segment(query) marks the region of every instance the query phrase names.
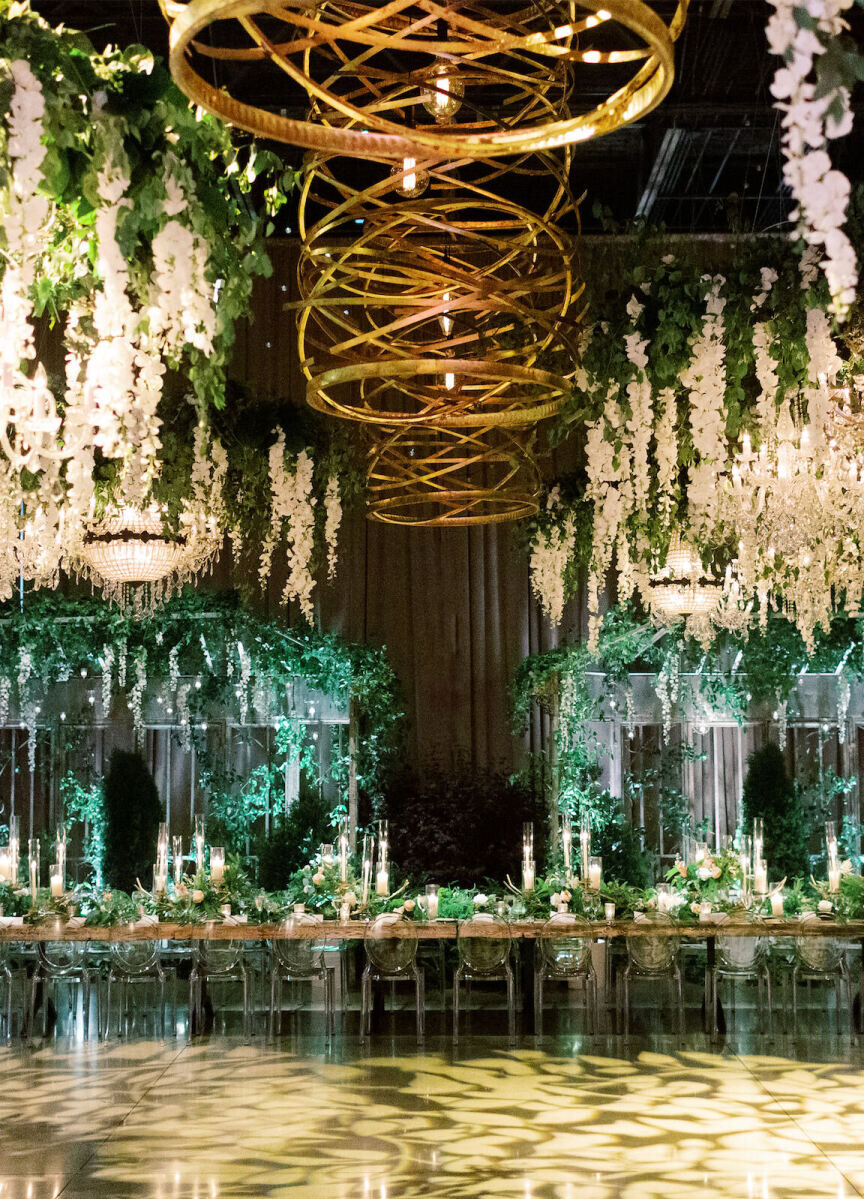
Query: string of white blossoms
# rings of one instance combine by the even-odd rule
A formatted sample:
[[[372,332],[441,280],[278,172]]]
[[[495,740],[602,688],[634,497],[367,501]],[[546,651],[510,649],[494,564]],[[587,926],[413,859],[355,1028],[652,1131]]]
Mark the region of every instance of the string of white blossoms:
[[[5,267],[0,293],[0,524],[0,598],[8,598],[20,573],[39,584],[55,579],[60,557],[58,512],[61,495],[60,477],[63,459],[76,451],[76,445],[58,446],[57,438],[60,422],[42,365],[29,369],[36,356],[32,318],[31,290],[37,277],[41,246],[50,215],[49,201],[39,193],[46,147],[42,143],[45,103],[42,88],[26,61],[12,61],[8,67],[14,86],[7,123],[9,168],[4,225],[6,242]],[[23,471],[39,480],[36,491],[23,487]]]
[[[573,515],[568,513],[559,523],[540,530],[532,543],[529,566],[532,589],[545,615],[554,628],[561,623],[565,598],[565,571],[575,549],[575,521]],[[547,512],[555,513],[560,507],[560,489],[556,487],[549,492],[546,503]]]
[[[833,168],[827,149],[828,140],[844,136],[851,130],[853,120],[848,89],[840,86],[817,98],[812,75],[816,59],[827,51],[831,39],[847,28],[841,14],[851,7],[854,0],[770,0],[774,10],[765,29],[771,51],[783,58],[783,65],[776,71],[771,89],[782,117],[783,177],[799,207],[791,214],[807,243],[824,248],[822,266],[829,284],[834,312],[842,319],[854,299],[857,285],[857,266],[854,248],[842,228],[850,194],[850,180],[840,171]]]

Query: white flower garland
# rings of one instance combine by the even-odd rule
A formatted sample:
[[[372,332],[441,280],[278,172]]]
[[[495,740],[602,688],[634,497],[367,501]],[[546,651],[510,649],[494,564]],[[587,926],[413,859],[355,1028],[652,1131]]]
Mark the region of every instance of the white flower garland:
[[[538,530],[532,542],[529,561],[529,570],[532,589],[542,610],[553,627],[560,625],[565,601],[565,572],[575,550],[575,521],[572,513],[567,513],[560,522]],[[560,489],[556,487],[549,493],[546,503],[547,512],[554,513],[561,508]]]
[[[668,745],[670,740],[673,708],[678,699],[680,680],[680,664],[678,651],[674,650],[667,655],[657,676],[655,690],[661,704],[662,720],[662,733],[664,745]]]
[[[836,87],[826,95],[818,96],[811,77],[816,59],[826,51],[831,39],[847,28],[841,14],[851,7],[854,0],[770,0],[774,10],[765,29],[771,51],[785,60],[777,70],[770,89],[782,114],[783,175],[799,207],[791,214],[806,242],[824,249],[823,267],[829,284],[833,311],[842,319],[854,299],[857,285],[857,265],[855,251],[843,230],[851,185],[843,173],[833,168],[827,149],[828,140],[846,135],[853,126],[849,92],[843,87]]]
[[[142,648],[136,655],[134,661],[135,680],[129,692],[129,704],[132,714],[136,743],[139,749],[143,751],[146,741],[146,731],[143,719],[143,698],[147,685],[147,667],[146,650]]]
[[[690,423],[696,463],[690,470],[688,488],[688,504],[691,526],[704,534],[711,522],[716,506],[718,476],[725,466],[726,454],[725,413],[725,353],[723,312],[726,302],[720,291],[725,280],[719,276],[703,276],[703,281],[709,284],[702,327],[694,343],[691,361],[682,375],[682,383],[690,392]]]
[[[106,644],[103,649],[101,660],[101,673],[102,713],[104,718],[108,718],[111,711],[113,686],[112,681],[112,671],[114,663],[114,649],[112,645]]]
[[[851,683],[846,673],[841,671],[837,681],[837,716],[838,744],[843,745],[846,740],[848,712],[851,698]]]
[[[338,536],[343,514],[338,477],[334,474],[329,477],[324,499],[325,512],[326,516],[324,533],[327,550],[328,570],[328,579],[335,578],[338,562]]]

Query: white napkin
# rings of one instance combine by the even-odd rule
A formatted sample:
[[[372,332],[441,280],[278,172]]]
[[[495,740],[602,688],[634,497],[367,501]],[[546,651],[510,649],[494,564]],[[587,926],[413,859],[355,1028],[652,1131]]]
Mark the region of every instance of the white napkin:
[[[134,927],[143,928],[156,926],[159,922],[159,918],[154,914],[145,914],[138,919],[133,926]]]
[[[248,916],[245,914],[227,914],[224,918],[223,923],[230,926],[243,925],[248,924]]]
[[[82,927],[85,925],[86,921],[85,917],[81,916],[71,916],[67,922],[67,928],[72,929],[77,929]]]

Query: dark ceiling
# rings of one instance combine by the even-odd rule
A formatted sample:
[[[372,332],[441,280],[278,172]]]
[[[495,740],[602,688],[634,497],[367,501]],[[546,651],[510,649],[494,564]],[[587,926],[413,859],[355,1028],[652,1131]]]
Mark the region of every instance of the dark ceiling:
[[[627,222],[638,216],[676,231],[776,231],[782,228],[792,204],[781,182],[779,114],[772,108],[769,85],[778,60],[768,55],[764,27],[771,8],[765,0],[694,0],[676,51],[676,78],[672,91],[659,108],[639,123],[576,148],[572,186],[588,195],[582,210],[584,230],[598,229],[602,223],[591,211],[598,204],[617,222]],[[167,29],[156,0],[32,0],[32,7],[50,21],[86,31],[96,45],[142,43],[161,55],[167,54]],[[854,132],[833,147],[836,161],[855,182],[864,180],[864,88],[855,98],[858,118]],[[258,103],[294,113],[300,98],[273,93],[269,75],[267,89],[255,98]],[[852,14],[853,31],[864,43],[864,13],[857,9]],[[288,163],[298,164],[302,153],[289,147],[280,147]],[[666,0],[656,6],[667,10]]]

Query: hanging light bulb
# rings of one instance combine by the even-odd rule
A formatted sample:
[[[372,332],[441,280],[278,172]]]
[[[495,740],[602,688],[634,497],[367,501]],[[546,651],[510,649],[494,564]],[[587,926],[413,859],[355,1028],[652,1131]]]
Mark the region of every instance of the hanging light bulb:
[[[455,66],[443,60],[439,60],[434,67],[431,79],[422,92],[422,101],[424,109],[440,124],[448,123],[461,107],[465,89],[464,81],[459,75]]]
[[[438,318],[440,327],[444,336],[449,337],[453,328],[453,320],[447,311],[440,313]],[[442,298],[444,303],[447,304],[450,302],[451,296],[449,292],[445,292]]]
[[[402,196],[409,199],[415,198],[423,193],[429,185],[429,174],[424,170],[417,168],[416,159],[412,157],[404,157],[401,165],[395,164],[391,171],[391,178],[394,182],[394,189]]]

